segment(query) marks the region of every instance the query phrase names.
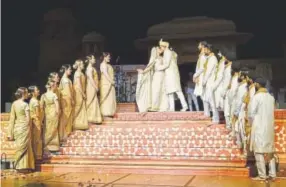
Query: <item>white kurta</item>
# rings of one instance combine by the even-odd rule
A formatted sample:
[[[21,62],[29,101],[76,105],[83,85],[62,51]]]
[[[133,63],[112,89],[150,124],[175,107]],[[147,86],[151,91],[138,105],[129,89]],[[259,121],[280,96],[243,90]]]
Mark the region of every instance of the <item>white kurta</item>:
[[[167,95],[165,92],[165,82],[164,80],[165,76],[165,72],[161,70],[159,70],[163,62],[162,57],[160,57],[155,60],[154,71],[154,73],[152,79],[152,91],[151,89],[152,95],[152,99],[151,111],[167,111],[168,109],[168,100]]]
[[[218,63],[217,59],[214,55],[210,55],[208,58],[207,56],[206,67],[204,74],[203,81],[203,86],[205,86],[205,90],[202,95],[202,100],[206,102],[213,102],[215,101],[211,101],[215,98],[211,96],[214,94],[213,91],[214,88],[213,88],[216,76],[216,68]]]
[[[197,96],[202,96],[203,90],[203,85],[202,85],[204,73],[204,68],[206,60],[207,59],[205,55],[203,54],[201,54],[198,59],[196,67],[196,71],[194,75],[193,76],[195,80],[196,78],[198,82],[197,82],[195,87],[194,94]]]
[[[214,84],[214,90],[215,102],[216,108],[221,108],[221,109],[223,108],[223,104],[221,102],[221,93],[222,89],[220,88],[224,85],[222,83],[224,74],[225,66],[225,60],[224,58],[220,60],[217,67],[216,78]]]
[[[254,96],[256,92],[254,84],[252,84],[249,88],[249,92],[250,102]]]
[[[256,153],[272,153],[275,151],[274,136],[275,135],[274,128],[274,109],[275,101],[273,97],[265,90],[267,89],[260,89],[255,95],[251,101],[248,110],[248,115],[251,121],[252,120],[251,138],[250,145],[250,150],[255,152]]]
[[[233,107],[232,107],[235,94],[236,94],[238,86],[238,73],[236,73],[232,76],[231,80],[230,87],[227,92],[225,97],[224,104],[224,113],[226,120],[228,126],[230,126],[232,113],[233,113],[232,108],[235,108]]]
[[[227,93],[229,85],[230,85],[232,76],[231,75],[231,63],[229,63],[229,64],[225,66],[225,70],[224,70],[222,82],[219,88],[218,87],[220,94],[220,95],[218,103],[219,104],[218,106],[222,108],[224,111],[225,103],[225,97]]]
[[[234,75],[231,82],[231,86],[230,90],[228,94],[228,100],[230,107],[230,116],[232,117],[234,113],[235,107],[235,100],[239,84],[238,81],[238,73]]]
[[[166,93],[169,94],[182,91],[179,71],[177,63],[177,56],[176,52],[166,49],[164,52],[163,62],[163,66],[159,69],[165,71],[165,85]]]
[[[244,98],[246,97],[247,93],[247,83],[245,82],[241,82],[238,88],[238,89],[234,102],[234,115],[238,117],[238,119],[234,125],[235,125],[235,128],[234,128],[237,138],[237,143],[240,147],[241,146],[246,142],[245,129],[245,109]]]

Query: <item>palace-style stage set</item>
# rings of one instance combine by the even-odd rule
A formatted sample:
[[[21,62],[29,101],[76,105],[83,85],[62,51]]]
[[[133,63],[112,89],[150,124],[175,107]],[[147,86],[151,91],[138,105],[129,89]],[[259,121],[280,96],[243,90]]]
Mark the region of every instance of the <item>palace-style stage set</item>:
[[[37,171],[48,172],[91,172],[114,173],[155,174],[192,175],[249,176],[252,171],[248,164],[255,161],[249,154],[246,158],[232,139],[224,124],[223,114],[220,114],[221,118],[219,125],[212,124],[211,119],[204,116],[202,112],[158,112],[138,113],[135,101],[135,95],[137,76],[137,70],[145,67],[147,63],[143,65],[130,65],[115,67],[117,83],[124,77],[123,87],[116,85],[116,89],[118,101],[117,112],[113,118],[105,118],[101,125],[89,124],[89,129],[85,131],[74,131],[62,145],[57,155],[43,155],[43,159],[36,163]],[[252,35],[248,33],[240,33],[236,32],[235,24],[231,21],[205,17],[175,19],[149,27],[147,34],[147,38],[135,40],[136,48],[145,50],[150,51],[152,42],[157,42],[162,37],[170,42],[180,58],[178,62],[179,66],[189,63],[195,64],[198,56],[197,47],[197,41],[206,40],[226,51],[228,57],[237,63],[245,65],[272,81],[278,83],[283,81],[285,58],[277,59],[237,59],[236,46],[243,44],[249,40]],[[63,33],[55,40],[51,40],[49,28],[43,32],[40,38],[40,57],[39,61],[40,73],[51,70],[61,64],[71,63],[69,54],[76,54],[77,46],[83,45],[80,50],[87,54],[91,52],[99,53],[103,51],[104,37],[96,32],[92,32],[79,41],[73,29],[68,35],[65,29],[57,29]],[[276,109],[275,114],[275,140],[276,154],[279,159],[279,166],[286,165],[286,109]],[[62,27],[73,28],[77,25],[67,9],[57,9],[46,14],[43,23],[55,28],[62,24]],[[7,161],[13,162],[15,150],[15,143],[6,141],[9,119],[9,113],[1,113],[1,151],[7,155]],[[283,98],[278,96],[278,100],[281,106],[286,103]],[[54,50],[65,50],[60,52]]]

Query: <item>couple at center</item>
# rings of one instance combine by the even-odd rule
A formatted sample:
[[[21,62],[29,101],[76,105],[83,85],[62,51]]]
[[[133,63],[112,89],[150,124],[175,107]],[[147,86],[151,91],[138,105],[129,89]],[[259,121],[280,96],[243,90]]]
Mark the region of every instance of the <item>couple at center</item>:
[[[150,57],[149,62],[144,70],[138,69],[138,76],[136,92],[136,101],[138,106],[139,112],[147,112],[149,111],[156,112],[175,111],[175,93],[180,100],[182,107],[181,111],[187,111],[188,107],[187,103],[181,89],[180,76],[177,63],[177,53],[169,49],[169,43],[161,40],[160,39],[159,46],[152,48]]]

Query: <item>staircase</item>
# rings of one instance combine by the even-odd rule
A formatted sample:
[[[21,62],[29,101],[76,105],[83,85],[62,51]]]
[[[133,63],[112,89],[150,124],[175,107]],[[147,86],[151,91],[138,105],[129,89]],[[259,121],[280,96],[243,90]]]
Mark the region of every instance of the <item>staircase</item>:
[[[212,125],[210,119],[205,117],[202,112],[180,112],[152,113],[140,114],[136,112],[134,104],[120,104],[118,112],[114,118],[106,118],[102,125],[96,125],[90,124],[90,128],[86,131],[74,131],[67,140],[61,147],[58,155],[44,155],[44,160],[37,166],[39,170],[47,172],[87,172],[110,173],[161,174],[184,175],[215,175],[248,176],[249,174],[245,159],[238,148],[231,139],[223,124],[217,125]],[[276,150],[280,158],[280,162],[286,163],[286,111],[280,110],[275,111],[276,123]],[[2,115],[1,128],[7,121],[7,115]],[[9,148],[14,148],[11,144]],[[3,144],[2,135],[1,140]]]
[[[248,170],[245,166],[246,162],[236,145],[234,145],[228,133],[223,125],[212,125],[210,119],[205,117],[202,112],[183,112],[151,113],[141,114],[129,111],[124,113],[117,113],[114,118],[107,118],[102,125],[91,125],[88,131],[76,131],[71,134],[65,144],[62,145],[59,155],[54,155],[45,159],[44,164],[40,165],[41,171],[48,171],[59,172],[69,170],[75,172],[92,172],[96,171],[112,173],[134,173],[171,174],[190,175],[194,174],[225,175],[248,176]]]

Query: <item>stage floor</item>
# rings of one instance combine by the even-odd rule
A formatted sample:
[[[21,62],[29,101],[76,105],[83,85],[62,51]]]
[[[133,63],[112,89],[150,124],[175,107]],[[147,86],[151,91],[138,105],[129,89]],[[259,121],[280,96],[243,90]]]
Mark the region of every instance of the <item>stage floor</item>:
[[[187,176],[157,175],[148,175],[126,174],[111,174],[89,173],[37,173],[29,174],[25,176],[20,176],[10,172],[5,171],[5,172],[1,174],[1,181],[2,187],[64,187],[81,187],[85,186],[92,187],[108,187],[106,186],[113,187],[261,187],[270,186],[281,187],[286,186],[286,179],[278,179],[274,182],[264,183],[266,182],[253,181],[249,178],[245,177],[217,176]]]

